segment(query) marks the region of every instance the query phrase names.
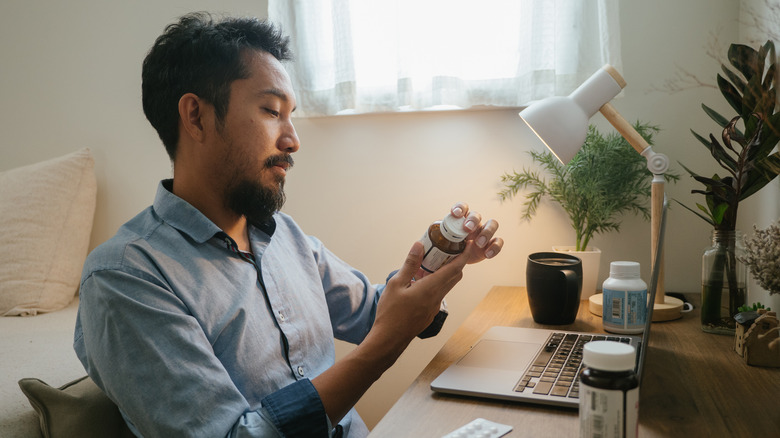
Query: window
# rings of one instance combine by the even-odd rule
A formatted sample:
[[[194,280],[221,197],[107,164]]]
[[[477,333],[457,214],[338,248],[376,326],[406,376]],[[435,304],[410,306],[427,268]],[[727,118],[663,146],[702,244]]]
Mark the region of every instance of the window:
[[[290,35],[296,60],[287,66],[296,92],[299,116],[310,116],[475,107],[484,105],[518,107],[546,96],[568,94],[607,62],[621,70],[618,12],[618,0],[269,0],[269,18]]]

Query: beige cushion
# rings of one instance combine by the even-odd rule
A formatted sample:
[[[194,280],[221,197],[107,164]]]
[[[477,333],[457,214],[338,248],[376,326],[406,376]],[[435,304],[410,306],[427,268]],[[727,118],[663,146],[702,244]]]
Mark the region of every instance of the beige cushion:
[[[77,290],[83,265],[88,249],[96,202],[96,181],[93,168],[95,164],[88,148],[64,156],[35,164],[0,172],[0,272],[0,316],[29,315],[62,309],[73,299]]]
[[[123,419],[117,407],[95,384],[89,377],[85,376],[58,388],[54,388],[37,379],[29,378],[20,380],[19,385],[38,415],[43,438],[72,437],[86,438],[119,437],[129,437],[133,436]]]

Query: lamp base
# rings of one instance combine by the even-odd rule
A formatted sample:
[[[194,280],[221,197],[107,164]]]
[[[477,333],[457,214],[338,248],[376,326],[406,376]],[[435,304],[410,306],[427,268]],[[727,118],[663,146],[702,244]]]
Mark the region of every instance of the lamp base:
[[[664,296],[664,303],[654,303],[653,316],[653,322],[667,321],[677,319],[682,317],[683,301],[677,298],[668,296]],[[603,294],[599,293],[591,296],[589,299],[589,310],[593,315],[602,316],[603,312]]]

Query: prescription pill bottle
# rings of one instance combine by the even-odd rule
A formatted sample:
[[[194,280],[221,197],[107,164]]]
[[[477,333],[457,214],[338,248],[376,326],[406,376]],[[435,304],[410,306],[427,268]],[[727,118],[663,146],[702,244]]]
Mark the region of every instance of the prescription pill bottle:
[[[638,433],[639,393],[638,379],[634,371],[636,352],[633,346],[615,341],[592,341],[583,346],[583,369],[580,374],[579,414],[581,438],[636,438]]]
[[[469,233],[462,227],[465,222],[465,217],[457,218],[451,214],[447,214],[442,221],[437,221],[431,224],[421,240],[424,246],[424,258],[420,268],[430,273],[433,272],[464,251],[466,244],[465,239]]]
[[[615,261],[610,264],[610,277],[604,281],[602,288],[603,298],[602,317],[604,329],[610,332],[624,334],[634,334],[643,332],[647,316],[647,285],[640,277],[640,266],[638,262],[624,261]]]

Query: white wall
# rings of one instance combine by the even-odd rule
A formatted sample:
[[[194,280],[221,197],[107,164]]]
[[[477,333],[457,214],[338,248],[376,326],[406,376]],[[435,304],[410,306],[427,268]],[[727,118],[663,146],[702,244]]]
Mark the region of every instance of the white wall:
[[[430,222],[441,217],[456,200],[464,200],[486,215],[500,220],[505,251],[495,260],[469,268],[464,279],[449,296],[451,318],[440,337],[415,343],[357,405],[370,426],[378,421],[493,284],[524,285],[526,255],[573,241],[573,234],[558,206],[543,205],[533,222],[520,222],[521,202],[499,203],[500,174],[529,164],[526,151],[542,147],[520,123],[515,109],[502,110],[356,116],[297,120],[296,124],[302,145],[287,184],[288,202],[285,210],[338,254],[380,282],[400,264],[411,243],[419,237]],[[68,1],[4,0],[0,6],[0,171],[63,154],[88,145],[96,156],[99,192],[92,246],[109,238],[123,222],[151,203],[157,181],[170,176],[170,167],[161,144],[142,114],[140,99],[140,64],[146,52],[163,27],[184,12],[203,9],[234,14],[266,16],[266,2],[253,0],[193,1],[176,0],[131,2],[87,0]],[[683,68],[712,84],[720,66],[704,52],[716,35],[724,45],[738,40],[739,3],[733,0],[644,1],[624,0],[621,4],[624,75],[629,85],[614,105],[630,122],[639,119],[661,125],[655,149],[670,156],[675,171],[682,173],[677,160],[705,174],[719,170],[690,132],[713,133],[716,128],[700,109],[701,102],[726,111],[722,97],[714,88],[696,88],[673,94],[655,91]],[[667,238],[666,290],[698,294],[700,286],[700,251],[709,243],[709,226],[679,206],[672,206]],[[640,218],[626,218],[621,233],[596,237],[593,243],[604,251],[600,281],[607,277],[608,260],[629,259],[641,262],[646,277],[649,263],[649,225]],[[780,180],[743,204],[740,215],[743,230],[766,225],[780,216]],[[702,199],[688,193],[698,185],[685,175],[680,183],[667,186],[669,195],[691,206]],[[780,297],[770,297],[753,287],[750,298],[780,309]],[[599,114],[592,120],[605,130],[609,126]],[[339,343],[340,353],[350,348]]]

